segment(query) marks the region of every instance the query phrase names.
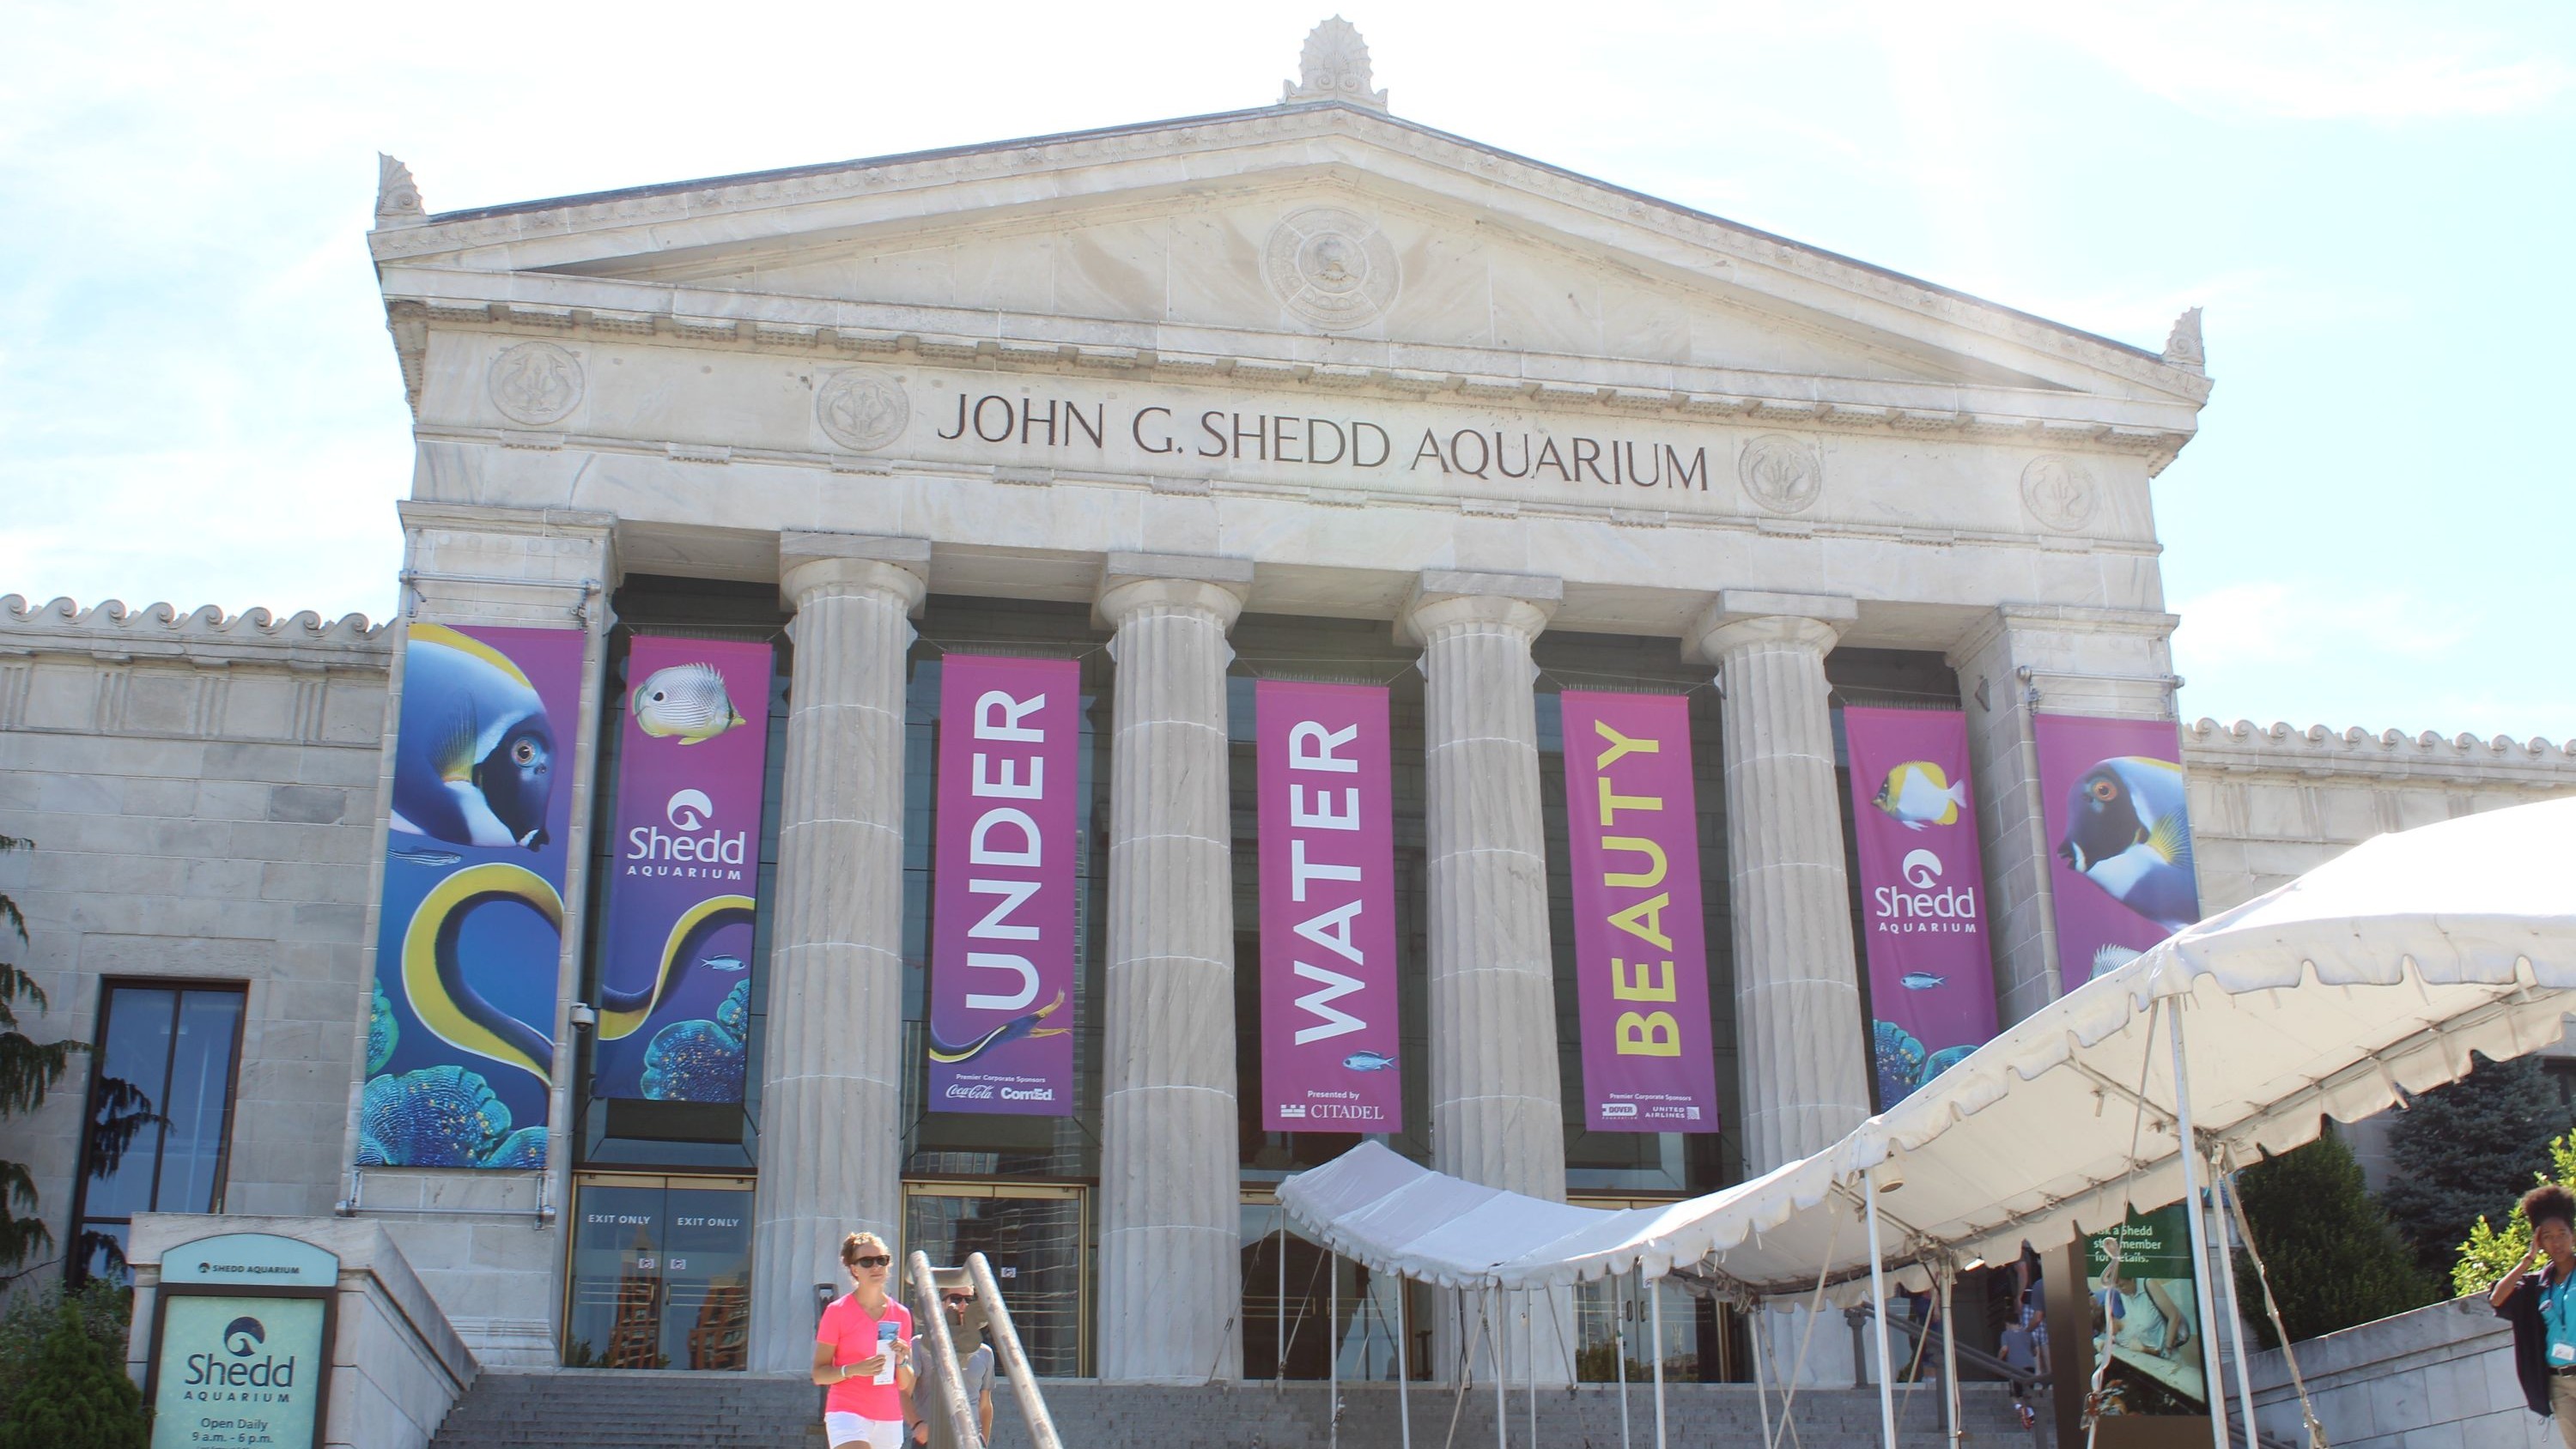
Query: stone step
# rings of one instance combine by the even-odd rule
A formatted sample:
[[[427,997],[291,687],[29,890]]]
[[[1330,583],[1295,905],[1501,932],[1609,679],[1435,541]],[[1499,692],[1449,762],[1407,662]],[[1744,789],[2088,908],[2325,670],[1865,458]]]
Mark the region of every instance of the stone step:
[[[487,1372],[442,1424],[432,1449],[775,1449],[821,1445],[819,1390],[793,1377],[573,1370]],[[1170,1449],[1219,1444],[1268,1449],[1399,1449],[1403,1441],[1394,1386],[1381,1383],[1344,1385],[1339,1429],[1331,1422],[1326,1385],[1312,1382],[1192,1387],[1116,1385],[1052,1379],[1045,1384],[1047,1403],[1067,1449]],[[1645,1449],[1653,1440],[1653,1395],[1646,1385],[1630,1388],[1628,1433],[1621,1435],[1619,1396],[1613,1387],[1589,1385],[1537,1394],[1537,1442],[1559,1449]],[[1749,1385],[1668,1385],[1668,1442],[1691,1449],[1762,1449],[1762,1400]],[[1472,1388],[1462,1401],[1448,1386],[1417,1384],[1408,1395],[1415,1445],[1475,1449],[1496,1442],[1491,1389]],[[1868,1445],[1878,1442],[1879,1408],[1873,1391],[1803,1390],[1794,1413],[1801,1444]],[[2024,1432],[1999,1385],[1974,1384],[1963,1393],[1963,1425],[1978,1444],[2044,1447],[2047,1431]],[[1904,1449],[1943,1449],[1936,1385],[1901,1401]],[[1004,1384],[997,1392],[994,1449],[1029,1449],[1014,1398]],[[1530,1444],[1528,1396],[1515,1392],[1506,1405],[1506,1430],[1514,1443]]]

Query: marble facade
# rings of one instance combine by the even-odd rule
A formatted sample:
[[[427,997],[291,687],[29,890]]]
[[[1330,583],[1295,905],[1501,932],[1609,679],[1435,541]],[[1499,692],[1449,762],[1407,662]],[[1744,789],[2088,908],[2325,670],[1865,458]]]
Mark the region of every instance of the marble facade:
[[[1837,648],[1909,651],[1945,661],[1969,719],[2005,1019],[2056,994],[2031,711],[2172,717],[2174,685],[2149,484],[2189,441],[2211,389],[2192,316],[2161,354],[2090,335],[1498,151],[1391,116],[1367,78],[1326,66],[1274,107],[1107,130],[436,215],[390,161],[370,241],[416,436],[401,619],[386,625],[0,607],[0,831],[37,839],[37,855],[0,858],[0,884],[28,907],[34,969],[77,1034],[90,979],[136,967],[254,982],[243,1096],[228,1208],[285,1213],[440,1207],[385,1224],[482,1361],[551,1362],[560,1325],[570,1153],[539,1175],[374,1169],[350,1186],[359,1055],[402,623],[548,623],[590,631],[581,740],[594,740],[612,591],[637,573],[775,585],[796,629],[769,986],[769,1023],[754,1303],[802,1303],[844,1229],[900,1227],[899,1155],[834,1156],[823,1143],[897,1133],[904,654],[925,595],[1088,604],[1116,644],[1098,1306],[1103,1377],[1151,1382],[1239,1376],[1232,913],[1223,749],[1227,633],[1242,613],[1372,621],[1421,651],[1427,698],[1432,1127],[1436,1166],[1526,1193],[1565,1194],[1529,649],[1543,632],[1663,640],[1721,684],[1747,1171],[1819,1148],[1869,1111],[1825,659]],[[2224,907],[2375,831],[2576,788],[2568,748],[2202,726],[2186,731],[2205,904]],[[58,1214],[71,1196],[76,1103],[34,1118],[40,1190]],[[806,1327],[782,1317],[754,1330],[755,1369],[801,1367]],[[575,759],[576,828],[590,820],[588,747]],[[561,968],[569,1003],[585,947],[571,930]]]

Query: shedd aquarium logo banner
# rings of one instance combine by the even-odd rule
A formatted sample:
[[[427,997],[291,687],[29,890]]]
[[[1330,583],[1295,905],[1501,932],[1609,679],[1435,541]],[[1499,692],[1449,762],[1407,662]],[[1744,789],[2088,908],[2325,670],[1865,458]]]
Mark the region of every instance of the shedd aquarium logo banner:
[[[152,1445],[157,1449],[204,1446],[308,1446],[315,1443],[327,1360],[324,1341],[325,1301],[320,1298],[239,1297],[220,1295],[173,1295],[167,1302],[156,1364]]]
[[[594,999],[598,1016],[592,1092],[596,1097],[737,1104],[745,1095],[751,969],[773,656],[769,644],[636,636],[627,662],[628,706],[621,733],[611,868]]]

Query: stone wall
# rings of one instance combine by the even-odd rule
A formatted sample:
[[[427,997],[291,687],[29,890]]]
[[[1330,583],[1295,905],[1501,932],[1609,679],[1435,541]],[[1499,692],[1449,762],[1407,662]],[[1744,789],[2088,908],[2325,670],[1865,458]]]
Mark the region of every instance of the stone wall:
[[[2480,1296],[2435,1304],[2294,1345],[2298,1366],[2319,1421],[2337,1449],[2543,1449],[2558,1442],[2555,1428],[2526,1409],[2514,1372],[2509,1325],[2495,1317]],[[2277,1349],[2251,1358],[2257,1421],[2264,1433],[2298,1445],[2307,1442],[2299,1399],[2290,1381],[2286,1356]]]
[[[224,1207],[237,1213],[328,1214],[340,1183],[342,1123],[351,1079],[379,745],[385,702],[388,630],[353,615],[328,624],[309,612],[288,619],[102,604],[82,612],[66,599],[38,607],[0,596],[0,833],[28,839],[35,848],[0,856],[0,889],[23,907],[29,942],[7,941],[7,957],[28,969],[52,1002],[28,1027],[38,1038],[93,1038],[103,978],[129,976],[248,984]],[[88,1062],[82,1060],[40,1113],[9,1124],[13,1157],[25,1153],[57,1244],[66,1245]]]

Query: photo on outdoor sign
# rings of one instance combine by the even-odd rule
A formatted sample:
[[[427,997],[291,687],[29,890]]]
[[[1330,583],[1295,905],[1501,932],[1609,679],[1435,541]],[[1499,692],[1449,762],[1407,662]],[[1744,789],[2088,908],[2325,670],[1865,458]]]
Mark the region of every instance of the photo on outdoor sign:
[[[2205,1413],[2205,1380],[2191,1251],[2183,1208],[2178,1204],[2144,1214],[2133,1213],[2114,1230],[2087,1240],[2086,1281],[2096,1364],[2109,1359],[2103,1378],[2106,1414]]]
[[[2039,714],[2034,722],[2050,858],[2050,878],[2064,988],[2069,990],[2143,953],[2200,917],[2186,789],[2177,728],[2169,721]]]
[[[405,643],[374,985],[367,1037],[357,1165],[524,1169],[546,1165],[573,771],[585,634],[572,629],[468,628],[413,623]]]

